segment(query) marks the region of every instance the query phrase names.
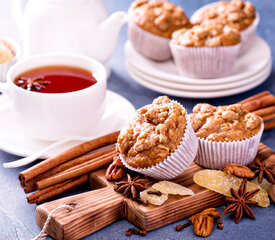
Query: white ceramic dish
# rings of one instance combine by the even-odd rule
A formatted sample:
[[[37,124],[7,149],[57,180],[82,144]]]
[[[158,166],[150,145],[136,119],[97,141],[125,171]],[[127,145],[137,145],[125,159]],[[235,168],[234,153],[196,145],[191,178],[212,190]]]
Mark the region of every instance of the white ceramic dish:
[[[132,66],[130,62],[126,62],[127,69],[133,74],[147,81],[164,87],[178,89],[176,90],[193,91],[203,92],[208,91],[218,91],[223,90],[240,87],[241,86],[252,83],[253,82],[263,75],[264,72],[268,69],[271,62],[271,58],[270,60],[267,64],[262,70],[247,78],[242,79],[238,81],[235,81],[231,83],[220,84],[214,85],[200,85],[202,86],[196,85],[185,84],[183,83],[171,82],[161,78],[156,78],[149,75]]]
[[[103,65],[96,60],[85,56],[75,54],[61,53],[50,53],[33,56],[25,59],[18,62],[9,69],[7,73],[7,83],[0,83],[0,91],[9,96],[14,116],[22,125],[26,132],[33,137],[39,139],[49,141],[59,140],[71,136],[89,136],[93,134],[94,129],[101,118],[105,108],[104,103],[106,91],[106,71]],[[47,93],[28,91],[18,86],[14,83],[14,79],[24,72],[39,67],[50,66],[53,65],[62,65],[80,67],[85,69],[92,73],[97,82],[93,85],[77,91],[56,93]]]
[[[11,111],[8,107],[6,110],[2,110],[0,114],[0,149],[9,153],[21,156],[28,156],[48,146],[54,142],[48,141],[44,141],[35,139],[27,135],[23,130],[18,122],[11,117]],[[106,106],[104,114],[98,126],[91,139],[114,131],[119,130],[126,125],[135,113],[135,109],[129,101],[123,97],[113,92],[108,90],[106,94]],[[67,143],[50,151],[42,156],[42,158],[45,158],[53,156],[63,151],[68,148],[76,145],[82,142],[78,141]],[[4,96],[0,94],[0,106],[3,106],[9,100]]]
[[[175,64],[172,60],[165,62],[156,62],[146,58],[136,52],[129,41],[126,42],[124,50],[126,60],[131,63],[134,67],[147,74],[155,78],[159,78],[164,79],[170,82],[182,83],[186,84],[195,85],[213,85],[229,83],[243,79],[251,76],[263,69],[268,63],[271,57],[271,53],[270,49],[268,45],[264,40],[257,36],[253,45],[249,51],[238,58],[234,66],[233,72],[230,77],[221,78],[213,79],[199,79],[181,76],[177,72]]]
[[[148,81],[143,78],[140,77],[134,73],[129,69],[128,70],[128,71],[132,78],[142,85],[150,89],[161,93],[179,97],[196,98],[212,98],[229,96],[247,91],[256,87],[262,83],[267,79],[271,72],[272,68],[272,64],[271,62],[268,66],[262,73],[258,79],[254,79],[254,81],[249,84],[246,84],[242,86],[235,88],[217,91],[206,91],[202,92],[194,91],[188,91],[180,90],[173,88],[165,87]]]

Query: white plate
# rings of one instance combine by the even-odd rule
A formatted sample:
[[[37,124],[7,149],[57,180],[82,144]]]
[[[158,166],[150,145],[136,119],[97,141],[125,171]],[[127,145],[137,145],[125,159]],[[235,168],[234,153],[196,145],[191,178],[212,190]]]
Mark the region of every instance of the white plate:
[[[124,49],[126,60],[132,64],[136,68],[143,72],[156,78],[160,78],[169,81],[194,85],[202,85],[231,83],[231,82],[246,78],[253,75],[258,72],[266,66],[271,57],[271,53],[270,49],[268,45],[264,40],[257,36],[253,45],[249,51],[238,58],[234,66],[232,75],[228,77],[223,78],[211,79],[199,79],[187,77],[182,76],[178,75],[174,62],[172,60],[165,62],[156,62],[146,58],[136,52],[132,46],[130,41],[128,40],[125,45]]]
[[[138,76],[129,69],[128,70],[128,71],[132,78],[142,85],[152,90],[162,93],[174,96],[180,97],[195,98],[199,99],[200,98],[212,98],[229,96],[250,90],[250,89],[254,88],[262,83],[267,79],[271,72],[272,68],[272,64],[270,64],[266,71],[264,71],[262,75],[257,79],[255,79],[252,83],[239,87],[231,89],[224,90],[218,91],[211,91],[213,92],[207,91],[203,92],[189,91],[180,90],[167,87],[164,87],[158,84],[152,83]]]
[[[8,109],[0,113],[0,149],[9,153],[21,156],[27,156],[31,154],[44,148],[53,143],[53,142],[37,140],[27,135],[22,129],[16,119],[13,119],[11,111]],[[93,136],[91,136],[91,139],[95,138],[99,136],[107,134],[111,132],[119,130],[123,127],[127,125],[132,118],[135,112],[135,108],[133,106],[128,100],[121,96],[113,92],[108,90],[106,96],[106,109],[101,121],[97,127],[97,129]],[[47,158],[55,155],[67,149],[80,143],[80,141],[73,141],[65,144],[50,151],[41,157],[43,158]],[[0,94],[0,106],[5,104],[7,102],[7,98]]]
[[[191,85],[182,83],[170,82],[164,79],[158,78],[153,77],[141,71],[133,66],[130,62],[126,62],[126,67],[128,71],[130,71],[138,77],[139,77],[153,84],[156,84],[161,86],[175,89],[179,90],[190,91],[196,91],[200,92],[211,91],[217,91],[235,88],[251,83],[258,79],[267,72],[269,68],[272,60],[270,58],[270,60],[266,66],[259,72],[247,78],[245,78],[241,80],[230,83],[221,84],[213,85]]]

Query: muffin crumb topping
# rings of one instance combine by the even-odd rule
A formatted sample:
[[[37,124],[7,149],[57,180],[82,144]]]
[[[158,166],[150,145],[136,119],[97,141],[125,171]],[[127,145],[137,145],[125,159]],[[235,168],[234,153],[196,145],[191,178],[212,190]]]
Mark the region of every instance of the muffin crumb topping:
[[[256,12],[251,2],[245,2],[241,0],[232,0],[231,2],[223,1],[219,1],[208,5],[197,17],[194,24],[202,24],[211,22],[214,24],[220,24],[227,25],[240,31],[244,30],[252,24],[256,16]]]
[[[124,157],[127,164],[136,168],[143,168],[150,167],[159,163],[172,153],[175,151],[185,133],[186,124],[186,120],[185,116],[186,112],[180,105],[172,101],[165,95],[154,100],[152,104],[147,105],[139,109],[136,116],[127,128],[122,129],[119,135],[116,148]]]
[[[234,29],[227,26],[224,26],[220,24],[213,25],[212,23],[207,25],[198,25],[194,26],[190,29],[182,29],[177,31],[173,33],[172,38],[172,43],[182,46],[187,47],[210,47],[227,46],[234,45],[240,43],[241,37],[239,31]]]
[[[171,3],[166,1],[159,1],[153,0],[149,2],[146,0],[139,0],[132,3],[130,8],[130,12],[134,22],[140,27],[145,30],[159,36],[167,38],[171,38],[173,32],[179,29],[184,28],[190,28],[191,24],[189,20],[186,16],[182,8],[178,7]]]
[[[193,108],[193,112],[190,116],[191,123],[196,134],[200,138],[215,141],[233,141],[245,139],[256,135],[259,131],[263,122],[262,118],[255,114],[247,112],[241,104],[236,104],[232,105],[215,107],[209,104],[198,104]]]

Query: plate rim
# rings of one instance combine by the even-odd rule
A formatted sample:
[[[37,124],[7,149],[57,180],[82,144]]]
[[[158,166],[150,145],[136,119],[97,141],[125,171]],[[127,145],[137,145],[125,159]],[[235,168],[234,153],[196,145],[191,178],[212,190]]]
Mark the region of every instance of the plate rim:
[[[130,71],[135,75],[142,78],[146,81],[151,83],[159,85],[163,87],[167,87],[169,88],[172,84],[172,88],[176,90],[191,91],[198,92],[202,92],[209,91],[213,92],[236,88],[252,82],[259,78],[267,72],[272,64],[272,60],[270,58],[270,60],[266,66],[259,72],[248,78],[243,79],[243,80],[238,82],[228,83],[220,85],[189,85],[182,83],[183,84],[173,82],[173,83],[167,81],[163,79],[150,77],[146,74],[144,74],[133,66],[128,62],[126,60],[125,65],[128,72]],[[214,90],[212,90],[213,88],[214,86]],[[158,80],[159,84],[157,82]],[[202,89],[204,90],[199,90]]]
[[[193,78],[177,75],[172,74],[170,75],[166,73],[162,73],[162,77],[160,78],[165,78],[166,80],[173,79],[172,81],[180,83],[191,84],[195,85],[208,84],[218,84],[230,82],[234,81],[251,76],[265,67],[268,63],[268,62],[263,66],[255,71],[250,71],[250,72],[246,74],[244,73],[233,76],[234,77],[230,76],[222,78],[210,79],[201,79]],[[124,46],[124,51],[125,59],[130,62],[137,68],[148,75],[160,77],[156,70],[148,72],[147,70],[146,73],[142,67],[131,62],[131,58],[127,57],[127,53],[129,48],[133,48],[131,49],[140,57],[145,59],[145,61],[148,61],[155,62],[151,60],[144,57],[135,51],[130,41],[131,40],[127,40]],[[272,58],[271,51],[269,46],[265,40],[259,36],[256,36],[256,39],[261,41],[267,47],[268,53],[267,61],[271,58]],[[153,74],[156,73],[155,75]]]
[[[234,90],[233,92],[234,89],[222,91],[211,92],[212,96],[203,96],[201,95],[209,93],[207,92],[201,92],[187,91],[170,89],[159,86],[157,86],[144,80],[136,79],[129,73],[133,79],[138,82],[142,86],[152,90],[159,93],[166,94],[177,97],[187,98],[200,99],[205,99],[223,97],[235,95],[252,89],[258,86],[264,82],[269,76],[271,74],[272,68],[272,62],[269,67],[265,74],[262,75],[259,79],[255,81],[250,85],[246,85],[240,90],[239,88]],[[155,87],[156,87],[161,90],[156,90]],[[149,88],[148,85],[152,85]],[[227,91],[228,93],[223,93]],[[232,90],[229,93],[228,91]],[[174,92],[176,91],[177,93]]]

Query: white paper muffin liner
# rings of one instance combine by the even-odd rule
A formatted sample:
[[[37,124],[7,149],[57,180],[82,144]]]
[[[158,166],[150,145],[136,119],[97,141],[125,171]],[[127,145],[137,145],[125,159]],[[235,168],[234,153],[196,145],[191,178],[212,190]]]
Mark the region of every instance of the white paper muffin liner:
[[[260,17],[258,12],[256,12],[256,16],[253,22],[249,27],[242,31],[241,32],[241,46],[240,50],[239,55],[241,55],[249,50],[253,44],[255,40],[256,35],[256,31],[260,20]]]
[[[122,154],[120,154],[121,161],[127,168],[131,170],[148,176],[157,179],[171,179],[176,177],[183,173],[191,164],[195,158],[198,148],[198,140],[192,127],[187,113],[186,118],[187,122],[185,132],[183,137],[177,148],[174,153],[173,153],[161,162],[151,167],[147,168],[135,168],[128,165],[125,160]]]
[[[9,43],[10,44],[12,49],[15,54],[14,59],[13,57],[12,61],[1,64],[0,65],[0,82],[5,82],[6,80],[6,76],[7,72],[12,65],[16,63],[20,54],[20,48],[18,44],[14,41],[13,40],[8,38],[4,38],[0,37],[0,39],[5,41]]]
[[[166,61],[172,58],[172,55],[169,46],[170,39],[163,37],[161,37],[144,30],[132,21],[130,20],[128,23],[128,36],[135,50],[144,56],[155,61]]]
[[[241,43],[234,45],[230,46],[210,47],[186,47],[177,45],[170,42],[170,46],[175,63],[177,69],[180,75],[192,77],[197,78],[216,78],[225,77],[231,74],[233,67],[234,63],[238,56],[241,45]]]
[[[247,51],[252,46],[256,36],[256,32],[260,19],[259,13],[257,11],[256,14],[255,18],[253,22],[249,27],[242,31],[241,32],[241,45],[239,53],[239,55],[241,55]],[[192,22],[190,23],[196,24],[198,21],[198,19],[202,12],[212,4],[210,3],[197,10],[192,16],[190,20]]]
[[[195,162],[204,167],[214,169],[221,169],[225,165],[231,163],[235,163],[243,165],[247,165],[251,163],[255,159],[262,134],[263,133],[264,125],[262,124],[260,131],[256,135],[251,137],[247,139],[237,141],[229,142],[219,142],[211,141],[203,139],[199,139],[199,144],[198,153],[196,157]]]

